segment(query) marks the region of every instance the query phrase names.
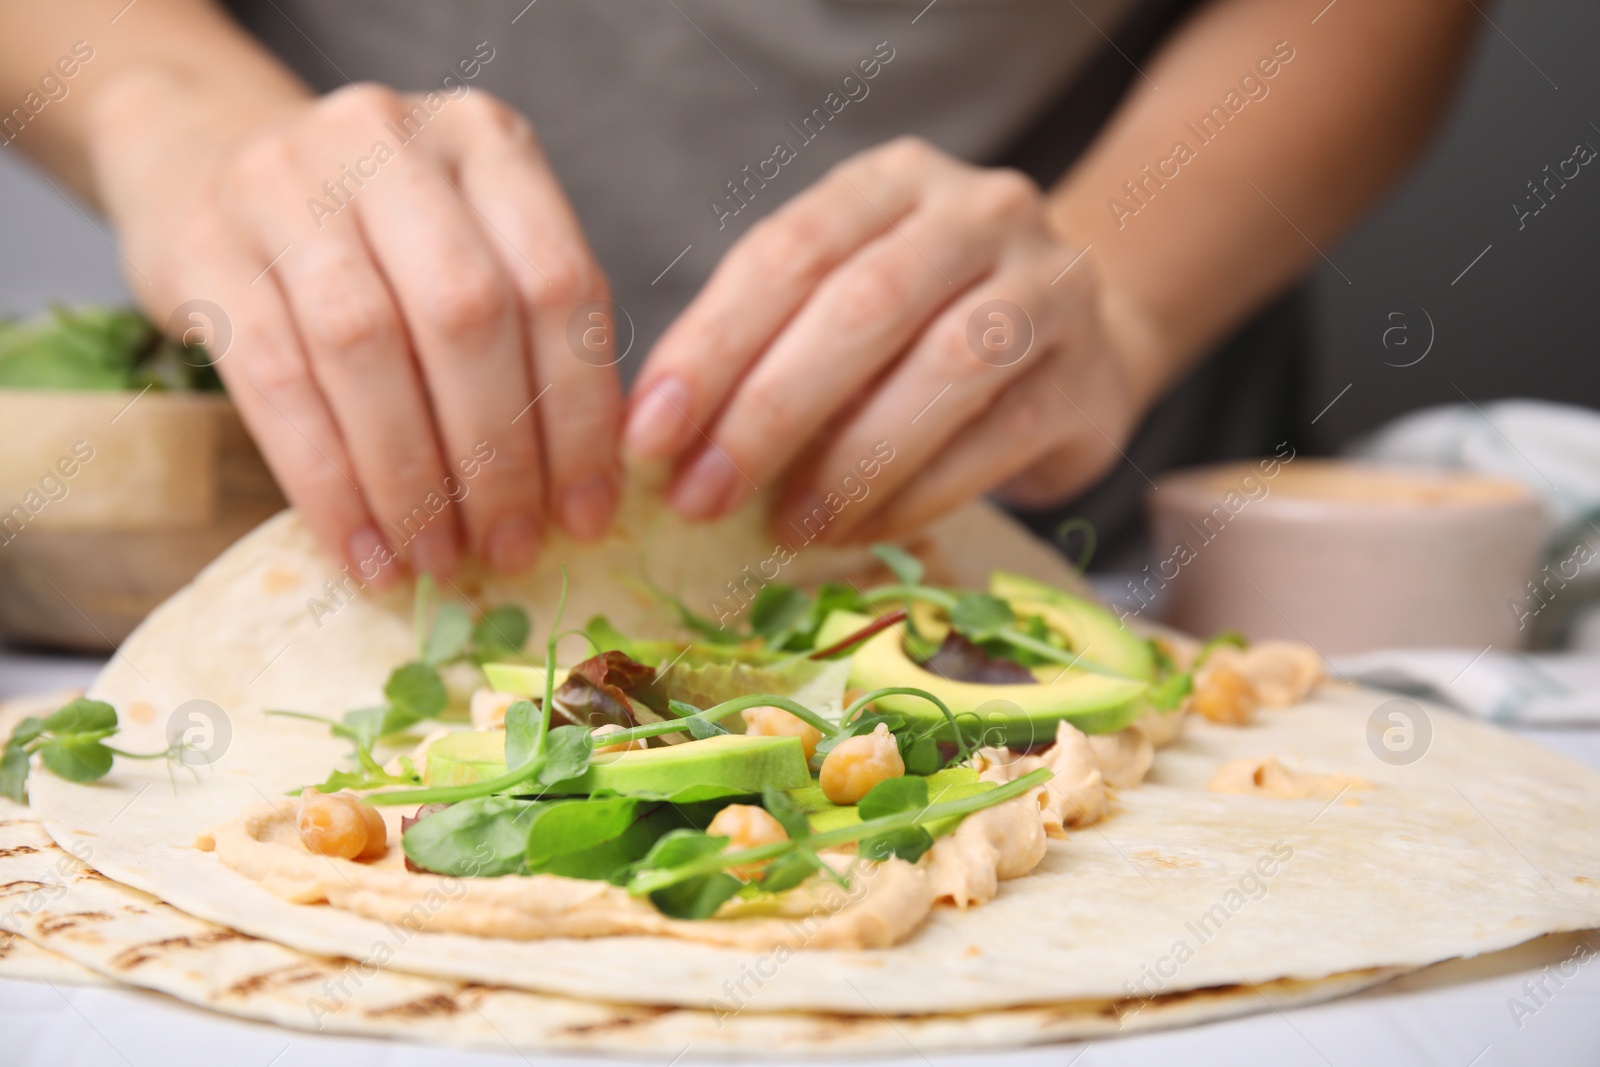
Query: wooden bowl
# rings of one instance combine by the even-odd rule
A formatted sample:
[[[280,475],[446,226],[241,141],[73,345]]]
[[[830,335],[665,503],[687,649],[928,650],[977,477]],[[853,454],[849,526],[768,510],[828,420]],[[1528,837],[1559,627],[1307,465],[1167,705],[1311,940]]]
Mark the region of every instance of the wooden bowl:
[[[286,504],[228,399],[216,394],[0,390],[0,635],[13,642],[89,651],[111,651],[150,611],[238,538]]]

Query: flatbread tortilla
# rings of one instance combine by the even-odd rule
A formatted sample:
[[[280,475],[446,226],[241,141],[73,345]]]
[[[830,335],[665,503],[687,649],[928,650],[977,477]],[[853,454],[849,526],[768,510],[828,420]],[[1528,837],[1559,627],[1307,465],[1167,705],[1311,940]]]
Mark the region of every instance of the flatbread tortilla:
[[[314,618],[306,601],[340,577],[294,517],[279,517],[230,550],[134,634],[90,692],[122,710],[127,748],[161,748],[170,711],[194,698],[224,707],[234,735],[227,753],[200,778],[170,785],[164,768],[121,761],[105,781],[86,788],[36,774],[31,794],[51,836],[110,878],[153,894],[196,917],[309,952],[368,959],[380,945],[393,970],[571,997],[693,1009],[720,1014],[966,1015],[1072,1002],[1148,1001],[1191,991],[1404,969],[1505,947],[1545,933],[1600,925],[1600,775],[1533,742],[1433,709],[1431,748],[1411,765],[1386,764],[1368,745],[1368,720],[1387,694],[1332,685],[1300,708],[1266,712],[1248,729],[1193,723],[1140,789],[1122,793],[1109,820],[1052,847],[1041,867],[980,909],[939,911],[910,942],[887,951],[801,951],[780,962],[736,950],[637,937],[527,943],[422,932],[398,939],[390,927],[333,909],[288,904],[191,847],[197,834],[252,803],[321,778],[346,750],[317,726],[261,716],[262,709],[285,706],[328,716],[375,700],[387,671],[412,653],[406,594],[357,596]],[[649,624],[651,602],[629,590],[648,533],[653,579],[695,604],[715,596],[769,540],[749,518],[718,529],[682,527],[633,500],[624,535],[596,548],[552,544],[539,571],[522,579],[458,582],[464,593],[530,604],[541,628],[564,562],[573,576],[573,620],[603,609],[625,627]],[[1053,554],[995,515],[972,511],[932,533],[930,551],[973,585],[998,565],[1065,584]],[[1329,801],[1217,794],[1206,787],[1219,765],[1271,755],[1290,768],[1363,778],[1374,787]],[[785,579],[846,572],[863,560],[813,546],[802,549]]]
[[[550,1049],[639,1053],[663,1050],[824,1052],[893,1054],[911,1047],[925,1051],[1042,1043],[1144,1031],[1335,998],[1386,981],[1401,969],[1174,994],[1150,1003],[1078,1001],[991,1012],[887,1018],[874,1014],[736,1013],[614,1004],[431,978],[363,966],[362,961],[310,955],[194,918],[150,896],[103,878],[54,845],[36,824],[15,823],[1,830],[0,885],[64,877],[65,892],[37,910],[0,912],[25,937],[12,940],[36,967],[13,975],[44,980],[112,980],[154,990],[233,1015],[319,1032],[419,1039],[492,1051]],[[0,908],[6,907],[11,895],[0,887]]]

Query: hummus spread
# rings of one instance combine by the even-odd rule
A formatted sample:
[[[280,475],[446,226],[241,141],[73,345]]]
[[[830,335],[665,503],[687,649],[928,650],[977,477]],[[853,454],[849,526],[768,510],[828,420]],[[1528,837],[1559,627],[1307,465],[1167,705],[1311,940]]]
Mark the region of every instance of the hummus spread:
[[[1207,788],[1213,792],[1273,798],[1331,798],[1348,789],[1373,789],[1371,782],[1357,776],[1338,774],[1319,774],[1303,771],[1296,771],[1284,766],[1274,755],[1261,758],[1247,758],[1226,763],[1214,774]]]
[[[915,865],[896,858],[877,864],[832,851],[822,856],[849,884],[819,877],[785,893],[750,901],[732,900],[711,920],[691,921],[666,918],[647,901],[609,883],[543,874],[462,879],[406,870],[402,850],[392,847],[380,861],[358,862],[311,852],[297,829],[295,801],[250,804],[237,818],[200,836],[195,845],[280,897],[304,905],[326,904],[375,920],[436,932],[513,939],[657,935],[755,951],[803,947],[857,949],[888,947],[909,939],[941,899],[964,907],[994,899],[999,881],[1026,875],[1042,860],[1047,844],[1043,789],[970,815]],[[390,823],[391,841],[399,828]]]
[[[1090,825],[1102,818],[1105,808],[1105,786],[1097,755],[1087,736],[1064,720],[1058,723],[1055,745],[1038,754],[1020,755],[1003,748],[987,747],[978,752],[979,779],[1001,783],[1010,782],[1040,767],[1048,767],[1054,776],[1033,794],[1038,797],[1045,832],[1051,837],[1066,837],[1065,827]]]
[[[1263,640],[1243,650],[1230,645],[1223,645],[1212,650],[1196,676],[1196,690],[1205,689],[1214,673],[1233,672],[1249,683],[1259,701],[1270,707],[1285,708],[1299,703],[1326,678],[1323,663],[1314,650],[1302,644],[1277,640]]]
[[[1116,788],[1133,788],[1141,783],[1152,765],[1154,756],[1154,744],[1142,726],[1137,724],[1112,734],[1092,735],[1087,739],[1096,757],[1105,785]]]
[[[717,918],[703,921],[675,920],[662,915],[650,903],[606,882],[543,875],[459,878],[407,871],[399,848],[370,864],[310,853],[296,830],[294,801],[250,804],[236,819],[201,836],[195,845],[280,897],[300,904],[328,904],[380,922],[420,925],[429,932],[524,940],[650,934],[760,951],[778,947],[871,948],[892,946],[908,938],[932,910],[934,897],[926,867],[894,859],[877,865],[838,855],[827,858],[842,873],[851,874],[849,888],[821,878],[759,905],[729,904]]]
[[[935,899],[954,903],[959,909],[991,900],[998,894],[998,882],[1028,874],[1044,857],[1047,847],[1045,825],[1037,815],[1041,808],[1036,796],[1026,795],[968,816],[953,832],[936,840],[924,862]]]

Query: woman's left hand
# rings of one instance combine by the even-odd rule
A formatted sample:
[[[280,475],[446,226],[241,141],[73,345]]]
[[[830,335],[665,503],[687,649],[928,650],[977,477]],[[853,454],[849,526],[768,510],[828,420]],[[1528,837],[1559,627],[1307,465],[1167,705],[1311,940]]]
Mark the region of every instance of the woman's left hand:
[[[634,386],[626,432],[628,451],[641,458],[678,458],[670,505],[692,519],[726,515],[759,488],[783,480],[774,527],[791,521],[830,540],[892,538],[998,487],[1022,505],[1044,505],[1087,486],[1110,466],[1136,423],[1141,405],[1104,326],[1101,295],[1085,252],[1051,230],[1041,190],[1019,172],[970,166],[915,139],[900,139],[849,159],[755,227],[731,248],[703,290],[657,343]]]

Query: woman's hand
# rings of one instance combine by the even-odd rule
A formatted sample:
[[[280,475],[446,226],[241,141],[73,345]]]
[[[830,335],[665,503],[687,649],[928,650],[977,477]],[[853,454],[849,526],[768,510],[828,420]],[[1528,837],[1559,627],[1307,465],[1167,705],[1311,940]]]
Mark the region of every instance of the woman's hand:
[[[822,526],[828,539],[889,537],[906,532],[1000,485],[1021,503],[1045,504],[1086,486],[1107,468],[1134,427],[1140,403],[1102,323],[1101,298],[1083,251],[1049,229],[1043,195],[1018,172],[972,167],[913,139],[901,139],[851,159],[755,227],[730,250],[704,289],[654,348],[634,388],[626,436],[629,451],[642,457],[679,457],[670,503],[690,518],[712,518],[734,509],[758,488],[784,479],[776,527],[792,522],[809,540]]]
[[[215,355],[217,370],[280,483],[320,540],[370,580],[385,581],[396,553],[414,569],[449,574],[465,544],[505,571],[533,563],[548,515],[578,536],[597,537],[608,527],[619,489],[615,445],[621,390],[603,352],[578,353],[569,343],[569,320],[587,303],[606,299],[607,284],[526,122],[487,94],[457,82],[453,90],[406,96],[374,85],[353,86],[317,100],[303,95],[221,107],[172,77],[128,77],[98,110],[93,148],[94,181],[121,235],[131,283],[158,324],[192,300],[210,301],[225,318],[232,342]]]

